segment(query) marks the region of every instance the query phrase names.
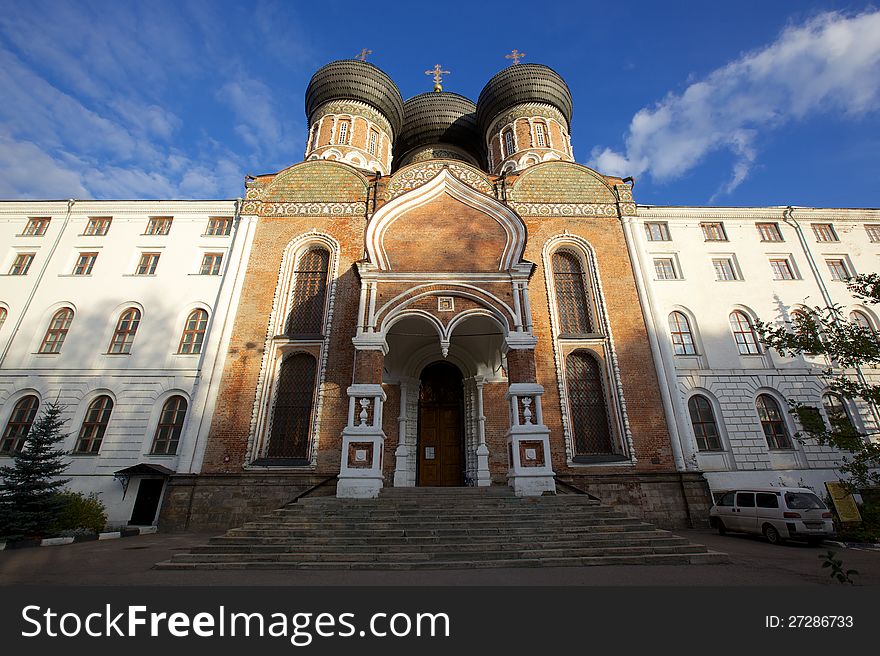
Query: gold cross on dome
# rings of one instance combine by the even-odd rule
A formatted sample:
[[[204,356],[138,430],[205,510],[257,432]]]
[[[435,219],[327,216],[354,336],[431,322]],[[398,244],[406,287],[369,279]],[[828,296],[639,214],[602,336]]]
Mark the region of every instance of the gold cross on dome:
[[[425,75],[433,75],[434,79],[434,91],[438,92],[442,91],[442,76],[445,74],[451,74],[451,72],[447,70],[442,70],[441,64],[436,64],[434,68],[430,70],[425,71]]]
[[[526,53],[521,53],[515,48],[511,53],[505,56],[505,58],[513,60],[513,64],[520,64],[519,59],[526,57]]]
[[[357,59],[361,61],[366,61],[367,56],[373,53],[373,51],[369,49],[365,48],[359,53],[359,54],[355,56],[355,59]]]

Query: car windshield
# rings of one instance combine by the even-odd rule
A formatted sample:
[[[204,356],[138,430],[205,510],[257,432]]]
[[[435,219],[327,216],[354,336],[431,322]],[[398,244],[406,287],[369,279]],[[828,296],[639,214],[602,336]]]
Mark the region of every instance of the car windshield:
[[[785,494],[786,504],[790,510],[826,509],[825,505],[815,494],[802,492],[789,492]]]

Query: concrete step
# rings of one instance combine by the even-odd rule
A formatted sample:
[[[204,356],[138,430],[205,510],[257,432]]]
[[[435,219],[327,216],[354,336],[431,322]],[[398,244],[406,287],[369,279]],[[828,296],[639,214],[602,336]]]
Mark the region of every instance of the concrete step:
[[[224,562],[189,562],[167,561],[156,565],[157,569],[180,570],[205,569],[209,570],[232,569],[292,569],[315,570],[395,570],[440,569],[513,568],[528,567],[571,567],[625,565],[672,565],[723,564],[729,562],[729,556],[719,552],[708,551],[704,553],[682,554],[609,555],[586,557],[537,557],[513,559],[481,560],[456,560],[373,562],[353,562],[349,560],[330,561],[272,562],[256,562],[247,560]]]
[[[624,540],[616,536],[598,536],[586,539],[499,541],[432,541],[418,538],[403,542],[369,543],[353,544],[344,540],[328,538],[316,538],[310,541],[262,541],[234,538],[214,538],[209,544],[193,547],[190,551],[194,553],[276,553],[337,550],[343,550],[353,553],[374,553],[410,551],[490,551],[499,552],[529,548],[540,549],[603,546],[678,546],[690,544],[685,538],[646,534]]]

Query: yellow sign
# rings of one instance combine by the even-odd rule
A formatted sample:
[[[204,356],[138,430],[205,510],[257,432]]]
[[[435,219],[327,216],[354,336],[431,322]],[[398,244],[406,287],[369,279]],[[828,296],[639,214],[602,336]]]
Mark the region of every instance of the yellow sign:
[[[839,518],[844,525],[857,525],[861,523],[862,519],[857,505],[852,495],[846,489],[843,484],[836,482],[826,482],[825,486],[831,498]]]

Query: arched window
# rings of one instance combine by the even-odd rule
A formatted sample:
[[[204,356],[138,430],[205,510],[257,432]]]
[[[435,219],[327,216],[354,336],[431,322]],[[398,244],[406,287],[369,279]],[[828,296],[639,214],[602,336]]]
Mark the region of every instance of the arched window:
[[[289,337],[317,337],[321,335],[323,326],[329,259],[328,249],[314,246],[300,256],[296,265],[294,290],[292,296],[290,309],[285,328],[285,334]]]
[[[0,307],[0,329],[2,329],[3,324],[4,324],[8,314],[6,309],[2,307]]]
[[[537,146],[542,148],[547,147],[546,129],[544,124],[540,122],[535,124],[536,142]]]
[[[185,326],[181,339],[178,353],[185,354],[197,354],[201,353],[206,331],[208,320],[208,312],[202,309],[198,309],[191,312],[188,317]]]
[[[316,367],[317,363],[313,356],[303,353],[298,353],[286,357],[281,364],[276,391],[271,430],[267,454],[267,458],[303,461],[308,459],[310,429],[315,388]]]
[[[671,336],[674,348],[675,355],[692,355],[696,354],[695,344],[688,318],[683,312],[675,311],[670,314],[668,318]]]
[[[575,457],[588,457],[614,454],[606,404],[606,400],[599,363],[595,358],[583,351],[574,351],[566,358],[566,373],[568,398],[574,453]]]
[[[81,427],[75,449],[76,453],[98,453],[100,449],[113,407],[113,401],[109,396],[103,395],[94,399],[89,405]]]
[[[850,320],[871,335],[874,336],[875,332],[873,324],[869,317],[863,312],[855,310],[849,314]]]
[[[552,257],[552,265],[560,333],[566,335],[588,334],[593,332],[593,327],[591,319],[585,278],[579,258],[573,254],[565,251],[556,251]]]
[[[504,140],[504,156],[507,157],[511,156],[515,151],[514,141],[513,134],[512,130],[509,129],[504,132],[503,136]]]
[[[729,317],[730,324],[736,344],[740,354],[760,354],[760,349],[755,331],[752,323],[749,317],[743,312],[738,310],[731,313]]]
[[[177,450],[188,405],[186,399],[181,396],[171,396],[163,405],[153,442],[151,454],[160,455],[174,455]]]
[[[23,447],[29,431],[34,421],[39,405],[39,399],[33,395],[29,395],[20,399],[15,405],[6,426],[0,446],[0,453],[7,454],[19,453]]]
[[[767,394],[762,394],[757,397],[756,407],[768,445],[769,449],[793,449],[790,435],[778,403],[773,397]]]
[[[823,407],[833,430],[850,431],[854,430],[854,425],[846,404],[841,396],[835,393],[830,392],[823,394],[822,401]]]
[[[129,308],[123,312],[118,321],[109,348],[109,353],[114,354],[129,354],[140,322],[141,314],[137,308]]]
[[[348,144],[349,124],[349,120],[341,120],[338,124],[337,144]]]
[[[63,308],[55,313],[51,319],[46,333],[39,349],[39,353],[48,354],[55,354],[59,353],[66,337],[75,314],[71,308]]]
[[[719,433],[711,403],[705,396],[697,394],[691,397],[688,402],[688,408],[696,440],[700,451],[720,450],[722,448]]]

